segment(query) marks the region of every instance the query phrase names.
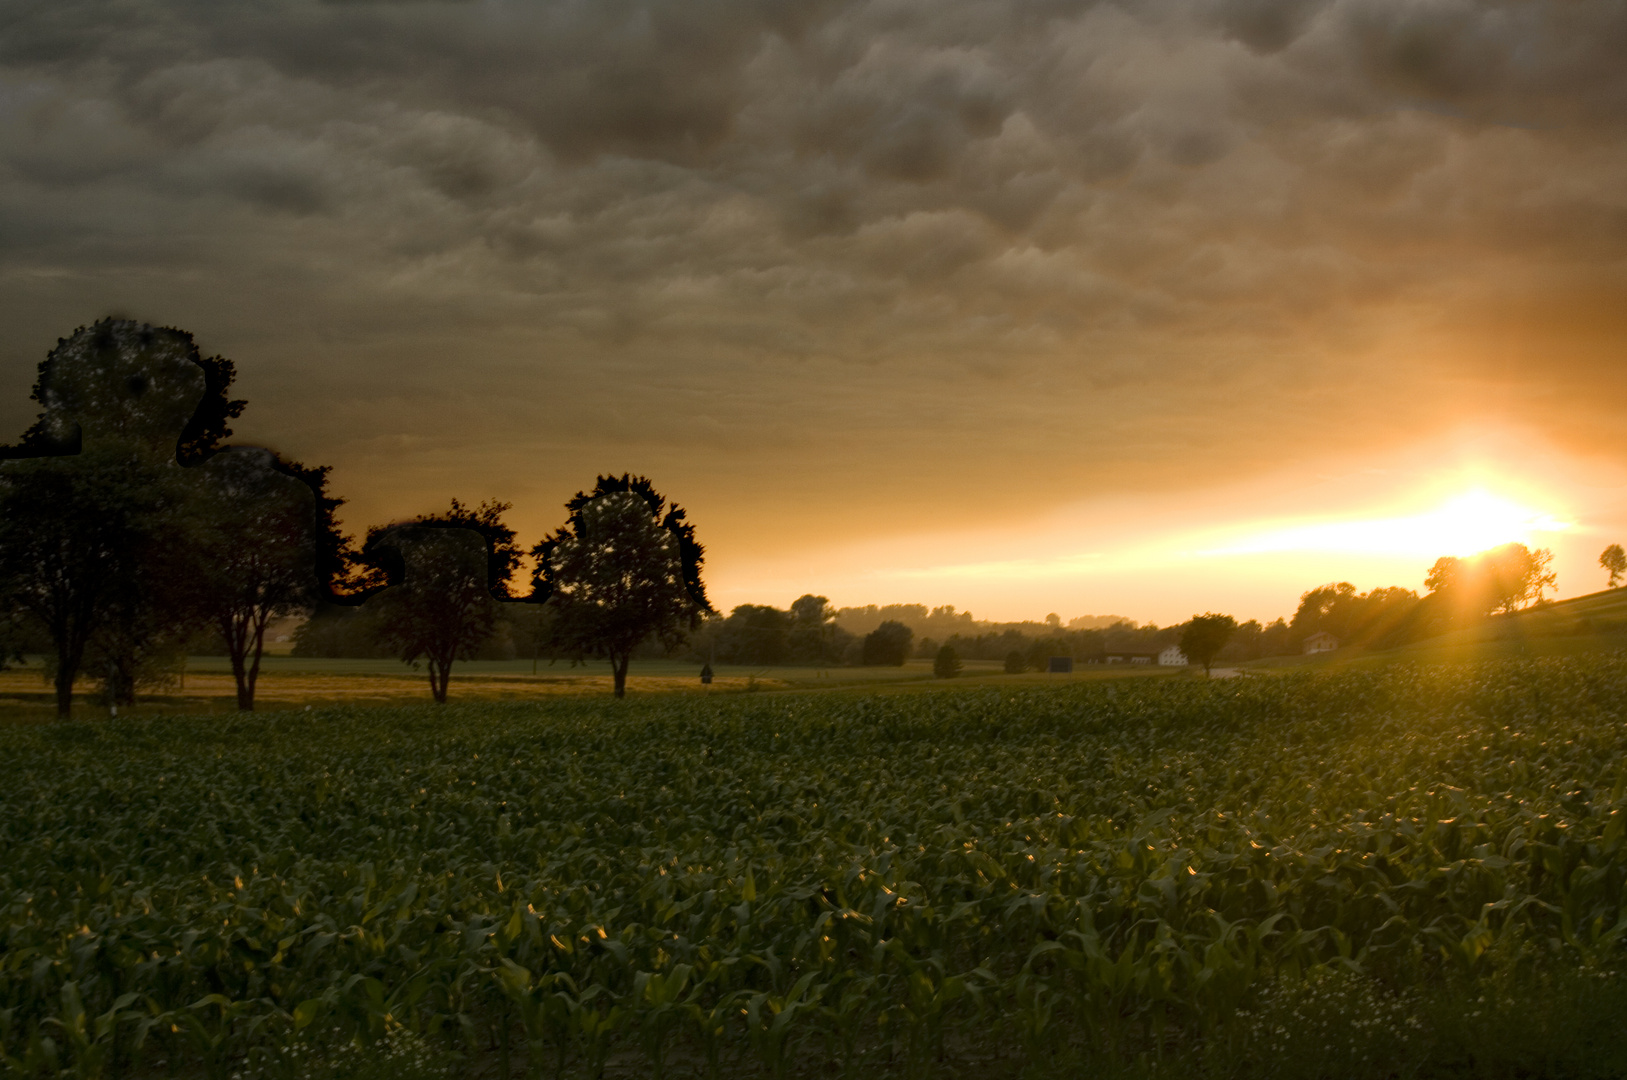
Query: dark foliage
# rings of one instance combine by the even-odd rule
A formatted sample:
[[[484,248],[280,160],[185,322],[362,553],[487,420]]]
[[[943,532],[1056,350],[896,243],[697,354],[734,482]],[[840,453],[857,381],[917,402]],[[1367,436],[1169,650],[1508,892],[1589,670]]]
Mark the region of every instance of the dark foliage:
[[[913,632],[901,623],[889,620],[863,638],[861,661],[864,666],[902,666],[909,655]]]
[[[532,549],[537,561],[533,597],[547,597],[555,612],[554,637],[557,646],[577,660],[598,656],[611,662],[615,696],[624,696],[628,662],[637,647],[654,638],[669,649],[679,645],[710,609],[700,575],[704,552],[682,510],[659,494],[647,478],[600,476],[592,493],[579,492],[567,503],[568,521]]]

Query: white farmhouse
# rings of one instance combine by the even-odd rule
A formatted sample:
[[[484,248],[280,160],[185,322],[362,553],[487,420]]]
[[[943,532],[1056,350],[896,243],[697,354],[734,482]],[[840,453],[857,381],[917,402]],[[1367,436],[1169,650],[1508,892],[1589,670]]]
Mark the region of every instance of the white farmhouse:
[[[1189,660],[1178,646],[1173,644],[1164,648],[1157,656],[1157,665],[1162,666],[1188,666]]]
[[[1303,654],[1308,655],[1335,651],[1338,647],[1338,640],[1332,635],[1324,631],[1319,631],[1306,637],[1303,644]]]

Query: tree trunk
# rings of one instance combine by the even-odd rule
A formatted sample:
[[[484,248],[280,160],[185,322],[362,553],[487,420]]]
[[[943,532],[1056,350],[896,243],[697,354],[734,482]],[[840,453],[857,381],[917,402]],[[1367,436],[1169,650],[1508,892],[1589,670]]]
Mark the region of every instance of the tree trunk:
[[[625,686],[630,655],[617,656],[613,655],[611,659],[613,670],[613,677],[614,697],[622,699],[625,695]]]
[[[238,711],[253,711],[253,690],[247,675],[246,658],[248,647],[248,617],[236,612],[218,616],[217,627],[226,646],[235,684]]]
[[[236,641],[228,639],[228,645],[232,670],[236,688],[237,708],[241,711],[253,711],[252,690],[248,683],[243,650]]]
[[[55,674],[55,693],[58,719],[68,719],[71,714],[71,704],[73,683],[76,672],[67,663],[63,662],[59,656],[58,668]]]
[[[58,661],[54,681],[58,720],[70,718],[73,685],[83,660],[86,634],[77,626],[65,619],[52,620],[52,638]]]
[[[253,624],[252,662],[248,666],[245,678],[239,689],[239,711],[253,711],[255,691],[263,653],[264,633],[271,614],[268,610],[256,614]]]
[[[431,658],[428,662],[428,668],[429,678],[433,700],[438,704],[446,704],[451,661],[441,661]]]

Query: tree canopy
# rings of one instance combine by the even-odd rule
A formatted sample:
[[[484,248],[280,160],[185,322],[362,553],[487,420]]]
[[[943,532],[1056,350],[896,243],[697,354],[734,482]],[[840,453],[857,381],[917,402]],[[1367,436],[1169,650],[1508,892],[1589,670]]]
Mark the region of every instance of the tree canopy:
[[[1556,574],[1551,570],[1552,554],[1548,549],[1531,550],[1521,543],[1508,543],[1468,558],[1442,557],[1432,566],[1426,578],[1426,585],[1436,597],[1460,617],[1478,617],[1495,613],[1509,614],[1526,605],[1542,602],[1545,592],[1556,585]]]
[[[402,571],[400,582],[387,587],[369,600],[378,612],[378,632],[403,661],[415,667],[426,662],[433,700],[444,705],[447,699],[450,674],[455,661],[471,659],[493,630],[497,605],[490,592],[488,580],[488,545],[481,533],[465,529],[410,524],[388,528],[370,538],[373,551],[395,551]]]
[[[711,608],[700,576],[704,553],[681,507],[668,503],[647,478],[600,476],[592,492],[578,492],[566,505],[569,516],[565,524],[532,549],[537,562],[533,596],[545,598],[555,608],[554,640],[578,658],[597,657],[611,662],[615,697],[624,697],[628,663],[635,648],[652,637],[674,648]]]
[[[890,620],[884,622],[862,640],[861,662],[867,666],[902,666],[908,658],[913,637],[913,631],[902,623]]]
[[[1599,558],[1599,565],[1608,572],[1608,587],[1613,589],[1617,587],[1624,575],[1627,575],[1627,553],[1620,544],[1611,544],[1604,549]]]
[[[1181,652],[1192,662],[1201,664],[1208,676],[1215,658],[1231,638],[1237,627],[1236,619],[1228,614],[1209,613],[1194,615],[1184,628],[1180,641]]]
[[[267,627],[275,618],[310,610],[317,598],[315,514],[311,489],[281,468],[271,451],[238,448],[217,454],[195,472],[199,487],[194,500],[190,540],[195,561],[188,576],[199,612],[220,634],[233,670],[239,710],[252,711]]]

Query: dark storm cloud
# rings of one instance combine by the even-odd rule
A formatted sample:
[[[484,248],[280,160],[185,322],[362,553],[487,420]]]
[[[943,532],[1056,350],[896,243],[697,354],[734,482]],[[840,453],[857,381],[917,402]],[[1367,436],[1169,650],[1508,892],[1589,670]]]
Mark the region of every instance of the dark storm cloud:
[[[1560,377],[1552,408],[1586,414],[1588,383],[1615,364],[1627,225],[1627,8],[1612,0],[1550,4],[1396,0],[1169,0],[1136,5],[1038,0],[617,0],[342,3],[63,0],[0,6],[0,280],[19,361],[109,305],[214,335],[254,372],[268,413],[285,383],[328,391],[298,434],[322,453],[324,433],[347,424],[378,467],[410,470],[411,452],[379,450],[408,430],[433,454],[471,455],[482,437],[595,448],[601,462],[626,450],[738,461],[741,446],[800,446],[792,471],[876,455],[942,457],[967,469],[1045,449],[1076,477],[1131,447],[1148,469],[1236,430],[1294,440],[1378,437],[1429,422],[1429,394],[1478,377],[1486,340],[1510,355],[1563,327],[1564,357],[1508,360],[1496,383]],[[1266,452],[1227,442],[1239,468]]]

